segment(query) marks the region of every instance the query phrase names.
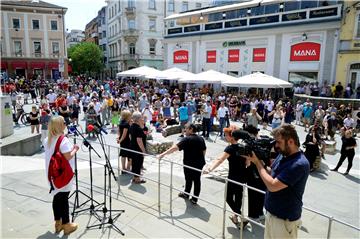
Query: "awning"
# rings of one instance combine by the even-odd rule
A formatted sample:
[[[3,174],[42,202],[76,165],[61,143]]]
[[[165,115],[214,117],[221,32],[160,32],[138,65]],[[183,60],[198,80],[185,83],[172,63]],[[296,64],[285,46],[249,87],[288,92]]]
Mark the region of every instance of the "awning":
[[[57,62],[49,62],[48,64],[48,68],[53,69],[58,69],[59,67],[59,63]]]
[[[72,66],[70,65],[68,65],[68,73],[72,73]]]
[[[44,69],[45,67],[45,62],[30,62],[30,68],[35,69]]]
[[[7,62],[2,61],[1,64],[1,69],[7,69]]]
[[[12,65],[13,69],[26,69],[27,67],[27,62],[23,61],[16,61],[12,62]]]

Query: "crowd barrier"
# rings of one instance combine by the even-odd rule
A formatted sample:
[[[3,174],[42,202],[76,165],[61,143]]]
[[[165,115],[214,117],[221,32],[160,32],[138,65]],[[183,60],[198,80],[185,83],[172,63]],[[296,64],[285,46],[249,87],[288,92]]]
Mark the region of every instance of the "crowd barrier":
[[[183,192],[183,190],[179,188],[175,188],[173,184],[173,173],[174,165],[191,169],[196,171],[201,172],[202,170],[168,160],[164,156],[164,158],[160,160],[154,155],[142,153],[118,146],[109,145],[105,144],[105,149],[107,149],[107,155],[109,159],[118,158],[118,165],[117,170],[119,175],[121,170],[126,172],[129,174],[137,176],[144,178],[153,183],[157,183],[158,209],[160,213],[161,207],[161,185],[169,189],[170,198],[169,196],[170,213],[172,213],[173,203],[172,205],[173,197],[173,191]],[[141,175],[135,174],[130,171],[127,171],[119,168],[120,166],[120,159],[118,156],[121,150],[125,150],[133,153],[142,154],[145,158],[145,156],[156,160],[158,165],[157,180]],[[226,202],[227,186],[229,182],[242,186],[244,191],[247,190],[253,190],[263,194],[266,192],[256,188],[228,179],[228,178],[219,176],[209,173],[208,175],[225,181],[224,190],[224,199],[222,205],[218,205],[205,199],[201,197],[196,197],[201,201],[205,202],[223,211],[222,226],[222,237],[225,238],[225,232],[226,212],[238,215],[241,219],[240,224],[240,239],[244,238],[243,237],[243,221],[246,220],[263,228],[265,228],[265,225],[246,216],[244,212],[244,197],[245,193],[243,193],[243,201],[240,214],[235,213],[232,211],[227,209]],[[326,219],[327,223],[326,238],[331,238],[332,232],[333,223],[336,222],[344,226],[354,230],[359,234],[360,232],[360,228],[338,219],[334,217],[311,208],[303,205],[303,214],[304,210],[322,217]],[[162,182],[161,179],[161,162],[170,163],[170,181],[169,185]],[[89,159],[80,158],[78,155],[78,160],[87,161]],[[103,163],[93,162],[93,164],[98,164],[103,165]],[[101,144],[95,141],[90,142],[96,144]],[[195,197],[195,196],[191,194],[188,195]],[[82,138],[77,138],[80,140]],[[115,154],[116,156],[112,155]]]

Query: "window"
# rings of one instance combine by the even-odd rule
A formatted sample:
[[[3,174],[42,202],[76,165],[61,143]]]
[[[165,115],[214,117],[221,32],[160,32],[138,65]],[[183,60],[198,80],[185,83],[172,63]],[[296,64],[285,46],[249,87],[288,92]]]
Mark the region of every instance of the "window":
[[[38,30],[39,28],[39,20],[32,20],[32,29],[34,30]]]
[[[156,53],[156,41],[149,41],[149,51],[150,55],[155,55]]]
[[[106,31],[103,31],[102,34],[103,37],[106,38]]]
[[[34,42],[34,50],[35,56],[39,56],[40,58],[41,54],[41,42]]]
[[[12,19],[13,23],[13,28],[18,29],[20,28],[20,20],[18,19]]]
[[[117,4],[115,2],[115,8],[114,13],[116,16],[117,8]]]
[[[20,55],[21,57],[22,53],[21,41],[14,41],[14,43],[15,55],[18,56]]]
[[[129,54],[131,55],[135,55],[135,43],[130,43],[129,46]]]
[[[128,8],[134,8],[135,6],[135,0],[128,0]]]
[[[300,2],[298,1],[289,1],[284,3],[284,7],[285,11],[287,11],[298,10],[300,7]]]
[[[170,12],[174,12],[175,11],[174,0],[169,0],[168,3],[168,11]]]
[[[118,9],[118,12],[122,11],[121,10],[120,0],[118,2],[118,7],[119,5]]]
[[[52,42],[52,53],[55,54],[59,54],[60,47],[59,46],[59,42]]]
[[[154,9],[154,11],[156,7],[155,4],[155,0],[149,0],[149,9]]]
[[[107,19],[111,19],[111,9],[110,8],[108,9],[109,13],[108,12],[109,18]]]
[[[169,22],[170,27],[175,27],[175,21],[173,20]]]
[[[117,25],[116,23],[114,28],[115,30],[115,35],[116,35],[118,31]]]
[[[301,9],[314,8],[318,6],[318,1],[301,1]]]
[[[156,31],[156,19],[154,19],[150,18],[149,21],[149,31]]]
[[[271,4],[269,5],[265,5],[265,14],[268,14],[275,13],[279,12],[280,6],[279,4]]]
[[[202,4],[200,3],[196,3],[196,8],[201,8],[202,6]]]
[[[128,28],[131,29],[135,29],[135,20],[134,19],[130,19],[129,21],[128,19]]]
[[[55,20],[51,20],[51,30],[55,30],[54,31],[58,30],[57,23],[57,21]]]
[[[182,11],[188,11],[188,2],[182,2]]]
[[[359,11],[356,16],[357,20],[356,22],[355,20],[355,38],[360,38],[360,11]]]

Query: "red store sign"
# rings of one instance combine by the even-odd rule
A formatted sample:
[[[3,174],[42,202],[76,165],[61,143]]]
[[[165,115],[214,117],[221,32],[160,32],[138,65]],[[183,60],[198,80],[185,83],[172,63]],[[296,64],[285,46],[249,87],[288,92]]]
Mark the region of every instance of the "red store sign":
[[[188,51],[184,50],[177,50],[179,51],[175,51],[173,55],[173,62],[176,63],[188,63]]]
[[[320,57],[320,52],[321,44],[312,42],[306,42],[302,43],[299,43],[291,46],[290,59],[290,61],[319,61]]]
[[[228,50],[228,62],[239,62],[239,55],[240,57],[239,49],[231,49],[233,50]]]
[[[266,48],[254,48],[253,51],[253,62],[265,62],[266,56]]]
[[[207,63],[216,63],[216,50],[210,50],[212,51],[207,51]]]

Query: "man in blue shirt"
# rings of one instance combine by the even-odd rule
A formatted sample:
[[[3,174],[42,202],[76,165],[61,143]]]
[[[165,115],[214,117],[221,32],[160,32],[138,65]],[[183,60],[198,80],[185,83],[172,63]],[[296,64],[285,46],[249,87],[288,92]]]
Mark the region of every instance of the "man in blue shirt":
[[[187,125],[188,119],[188,109],[185,103],[182,103],[182,105],[178,110],[179,115],[180,127],[182,131],[180,137],[184,137],[184,130],[186,123]]]
[[[276,141],[275,147],[280,154],[272,163],[271,169],[271,173],[266,169],[262,161],[260,161],[254,153],[250,156],[244,157],[255,164],[263,181],[267,187],[267,191],[265,197],[265,208],[267,211],[265,222],[265,229],[264,238],[297,238],[297,231],[301,223],[302,199],[310,169],[309,162],[299,149],[300,145],[299,139],[295,127],[288,124],[284,124],[273,130],[273,134]]]

